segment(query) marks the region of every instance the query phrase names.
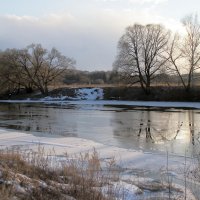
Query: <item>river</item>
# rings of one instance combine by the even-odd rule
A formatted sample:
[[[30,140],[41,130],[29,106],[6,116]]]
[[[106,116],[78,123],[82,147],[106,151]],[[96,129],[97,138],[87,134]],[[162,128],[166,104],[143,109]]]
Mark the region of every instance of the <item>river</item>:
[[[0,103],[0,127],[8,129],[20,130],[30,134],[44,135],[45,134],[49,137],[78,137],[91,140],[108,145],[110,145],[124,148],[140,150],[146,152],[163,151],[175,154],[182,155],[186,154],[191,155],[195,154],[199,152],[200,140],[200,110],[198,109],[165,108],[153,107],[143,107],[116,105],[108,105],[56,104],[31,103]]]

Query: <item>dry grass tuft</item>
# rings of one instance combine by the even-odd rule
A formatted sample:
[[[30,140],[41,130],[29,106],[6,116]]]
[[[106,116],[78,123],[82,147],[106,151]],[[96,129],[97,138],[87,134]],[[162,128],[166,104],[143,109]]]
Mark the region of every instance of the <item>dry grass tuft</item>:
[[[64,200],[72,200],[76,199],[81,200],[100,200],[113,199],[112,194],[112,190],[106,197],[102,194],[101,187],[109,184],[109,179],[118,177],[112,171],[114,161],[110,162],[107,167],[103,169],[98,155],[95,149],[92,154],[87,153],[71,158],[67,155],[60,160],[54,156],[46,155],[44,150],[40,145],[37,152],[23,152],[19,150],[0,150],[0,199],[23,199],[30,200],[34,199],[39,200],[49,200],[53,199]]]

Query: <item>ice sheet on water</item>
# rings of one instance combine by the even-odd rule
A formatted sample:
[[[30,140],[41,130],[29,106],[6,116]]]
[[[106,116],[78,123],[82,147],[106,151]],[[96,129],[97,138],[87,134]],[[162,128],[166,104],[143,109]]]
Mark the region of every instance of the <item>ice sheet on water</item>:
[[[46,103],[55,104],[80,105],[103,105],[122,106],[126,106],[145,107],[154,107],[173,108],[191,108],[200,109],[200,103],[198,102],[164,102],[142,101],[134,101],[108,100],[101,100],[100,98],[96,100],[97,99],[84,99],[82,96],[82,99],[78,98],[72,98],[66,97],[65,101],[63,98],[65,97],[62,97],[62,99],[58,98],[48,97],[37,100],[29,100],[31,99],[25,100],[0,100],[0,103]]]

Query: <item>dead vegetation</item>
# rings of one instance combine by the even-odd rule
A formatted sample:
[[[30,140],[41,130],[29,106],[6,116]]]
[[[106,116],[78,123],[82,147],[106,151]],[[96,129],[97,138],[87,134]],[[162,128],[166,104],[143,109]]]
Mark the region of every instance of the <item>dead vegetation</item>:
[[[19,149],[5,149],[0,151],[0,199],[5,200],[70,200],[111,200],[148,199],[185,199],[184,190],[175,184],[169,183],[161,180],[157,181],[144,177],[139,177],[124,179],[119,175],[128,169],[119,168],[116,163],[114,158],[102,161],[95,150],[90,153],[86,153],[71,157],[67,154],[62,156],[55,156],[55,152],[53,150],[47,154],[41,145],[39,146],[37,152],[30,150],[23,151]],[[168,198],[168,190],[170,194]]]
[[[112,199],[113,192],[107,193],[105,197],[102,193],[101,187],[109,184],[109,181],[119,178],[114,173],[110,173],[114,164],[114,160],[107,163],[106,171],[102,169],[98,155],[95,151],[91,154],[85,154],[72,159],[66,155],[63,160],[56,162],[55,157],[51,155],[46,155],[42,147],[39,147],[38,153],[30,152],[22,152],[19,150],[1,150],[0,155],[0,199],[23,199],[30,200],[34,199],[41,200],[52,199],[67,200],[82,199],[93,200],[93,199],[97,200]]]

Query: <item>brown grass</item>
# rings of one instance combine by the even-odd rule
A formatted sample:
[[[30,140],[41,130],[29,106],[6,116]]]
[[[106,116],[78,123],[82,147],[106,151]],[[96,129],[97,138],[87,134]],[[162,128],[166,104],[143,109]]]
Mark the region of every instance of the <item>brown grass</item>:
[[[29,151],[22,151],[19,149],[8,149],[0,150],[0,199],[3,200],[56,200],[112,200],[117,199],[115,196],[117,190],[112,187],[112,183],[120,180],[119,175],[121,169],[116,167],[115,159],[109,159],[109,161],[102,161],[99,157],[98,153],[94,150],[90,153],[86,153],[71,157],[67,155],[67,154],[59,158],[55,156],[54,150],[48,153],[45,152],[43,147],[39,145],[37,152]],[[164,182],[149,182],[141,181],[137,178],[136,180],[128,181],[127,183],[138,186],[142,192],[144,190],[155,192],[156,191],[168,191],[168,185]],[[184,194],[181,189],[171,185],[170,187],[175,193],[173,194],[181,195],[179,199],[184,199]],[[148,198],[150,199],[166,199],[166,194],[161,198]],[[122,197],[119,199],[123,199],[123,188],[118,187],[118,191],[122,190]],[[106,196],[102,190],[106,187]],[[140,199],[142,199],[142,195],[141,193]]]
[[[0,150],[0,199],[4,200],[11,199],[23,199],[30,200],[34,199],[39,200],[51,200],[55,199],[62,200],[66,199],[71,200],[75,199],[82,200],[112,200],[112,190],[106,197],[102,195],[101,186],[108,185],[111,178],[116,179],[117,177],[115,173],[111,173],[114,164],[114,160],[108,163],[107,166],[106,171],[102,169],[99,157],[96,151],[91,154],[80,155],[70,159],[68,155],[64,156],[63,162],[55,162],[55,157],[46,155],[43,147],[38,147],[38,153],[32,152],[22,152],[19,150]]]

